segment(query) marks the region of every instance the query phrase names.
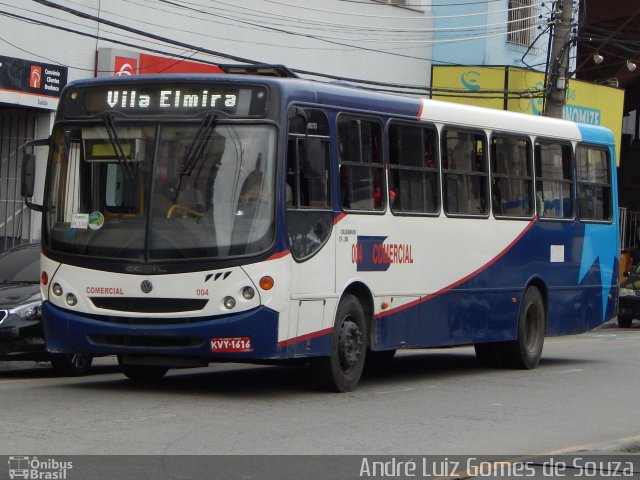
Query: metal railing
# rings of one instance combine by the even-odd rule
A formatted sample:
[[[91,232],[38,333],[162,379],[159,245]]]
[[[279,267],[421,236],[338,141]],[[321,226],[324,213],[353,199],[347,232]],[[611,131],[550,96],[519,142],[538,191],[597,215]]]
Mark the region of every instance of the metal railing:
[[[633,251],[640,248],[640,211],[630,211],[626,208],[622,207],[619,210],[620,235],[621,241],[621,250]]]

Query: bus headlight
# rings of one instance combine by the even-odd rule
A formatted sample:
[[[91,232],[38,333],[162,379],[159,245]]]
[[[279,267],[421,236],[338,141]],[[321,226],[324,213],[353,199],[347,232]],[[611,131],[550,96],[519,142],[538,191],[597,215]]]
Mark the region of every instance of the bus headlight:
[[[249,300],[253,299],[255,295],[255,291],[252,287],[248,286],[242,289],[242,295],[244,299]]]
[[[74,294],[70,293],[66,295],[66,301],[67,305],[72,307],[76,305],[77,303],[77,298]]]
[[[55,296],[60,296],[63,294],[63,290],[59,283],[54,283],[51,288],[52,288],[52,291]]]
[[[233,297],[229,296],[228,296],[223,299],[223,304],[226,309],[231,310],[236,306],[236,301]]]

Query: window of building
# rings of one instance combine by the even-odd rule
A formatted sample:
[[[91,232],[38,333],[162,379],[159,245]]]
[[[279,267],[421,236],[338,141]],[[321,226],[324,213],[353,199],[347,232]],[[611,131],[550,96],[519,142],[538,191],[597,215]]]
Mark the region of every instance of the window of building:
[[[437,213],[439,209],[439,180],[437,158],[437,133],[435,129],[409,125],[392,123],[389,127],[389,195],[392,211],[399,213]]]
[[[378,121],[345,115],[338,117],[338,149],[340,169],[340,199],[342,208],[348,210],[358,210],[381,211],[385,208],[384,183],[384,172],[382,160],[382,126]]]
[[[444,205],[446,214],[477,215],[485,216],[488,212],[488,171],[485,136],[481,133],[461,130],[452,128],[444,128],[442,136],[442,158]]]
[[[492,203],[493,212],[495,216],[521,217],[532,218],[534,211],[533,177],[532,166],[532,149],[530,141],[525,137],[519,137],[496,135],[491,139]]]
[[[534,0],[508,0],[508,21],[507,42],[520,46],[529,47],[533,41],[536,30],[537,13],[534,4]]]
[[[573,206],[572,151],[571,146],[552,142],[538,141],[535,146],[536,194],[538,216],[542,218],[563,218],[567,219],[573,217]]]
[[[606,221],[612,218],[611,182],[610,173],[610,161],[607,151],[583,145],[579,145],[576,151],[577,191],[577,199],[578,213],[581,219]]]

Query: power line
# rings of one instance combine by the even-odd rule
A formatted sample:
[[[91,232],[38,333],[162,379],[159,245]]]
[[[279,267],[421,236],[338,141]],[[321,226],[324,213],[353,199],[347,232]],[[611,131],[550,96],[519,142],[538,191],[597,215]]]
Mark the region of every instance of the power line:
[[[197,47],[181,42],[171,41],[167,42],[166,38],[121,25],[115,22],[110,22],[82,12],[76,12],[72,9],[53,5],[53,7],[75,15],[120,29],[131,32],[144,37],[149,37],[159,41],[181,46],[183,48],[197,52],[245,63],[264,63]],[[405,90],[413,90],[417,92],[434,92],[438,91],[445,92],[446,89],[435,89],[428,87],[380,82],[349,78],[322,73],[296,69],[296,73],[323,78],[353,82],[380,87],[387,87]],[[36,21],[32,18],[28,18],[6,12],[0,13],[27,22],[34,23],[53,28],[57,28],[65,31],[103,40],[161,54],[166,54],[166,52],[117,40],[86,33],[41,21]],[[508,95],[514,98],[530,97],[532,94],[530,90],[500,90],[500,96]],[[453,95],[464,93],[468,97],[468,92],[463,89],[448,89]],[[52,6],[50,1],[42,0],[33,0],[46,6]],[[187,56],[173,54],[174,58],[190,58],[194,55]],[[486,99],[487,91],[476,92]],[[411,93],[409,92],[396,90],[395,93]],[[203,63],[217,64],[205,61]]]
[[[73,9],[55,4],[47,0],[31,0],[37,3],[56,9],[64,11],[70,14],[128,31],[143,36],[166,42],[166,43],[184,48],[192,48],[198,50],[199,52],[227,59],[249,64],[264,63],[234,55],[194,46],[183,42],[158,35],[104,19]],[[398,53],[392,53],[356,45],[351,45],[318,37],[310,34],[300,34],[291,32],[284,30],[261,26],[266,29],[292,35],[296,35],[326,42],[332,44],[347,46],[359,50],[392,55],[399,57],[408,58],[418,60],[431,60],[420,57]],[[240,22],[256,26],[260,26],[249,22]]]
[[[390,4],[385,2],[373,0],[337,0],[346,3],[350,3],[365,4],[373,6],[376,5],[382,6],[409,7],[407,8],[416,7],[422,7],[445,6],[447,7],[452,6],[460,6],[479,5],[493,3],[498,2],[502,2],[505,0],[489,0],[471,1],[456,3],[455,2],[449,3],[445,3],[435,4],[431,3],[425,4],[408,4],[400,5]]]

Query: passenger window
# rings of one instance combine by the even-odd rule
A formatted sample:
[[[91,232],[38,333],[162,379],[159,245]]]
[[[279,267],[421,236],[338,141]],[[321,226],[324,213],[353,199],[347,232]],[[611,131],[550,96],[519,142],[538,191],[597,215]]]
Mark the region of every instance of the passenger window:
[[[437,213],[439,209],[439,180],[437,160],[437,133],[435,128],[396,124],[390,124],[389,129],[389,197],[392,211],[396,213]]]
[[[604,150],[583,145],[579,145],[576,151],[577,185],[577,197],[578,213],[581,219],[606,221],[612,219],[612,212],[610,162],[608,153]]]
[[[338,118],[338,150],[340,167],[340,199],[342,208],[348,210],[383,211],[385,204],[384,193],[384,173],[382,161],[382,128],[380,122],[343,115]]]
[[[573,217],[573,203],[572,150],[571,146],[547,141],[537,141],[535,147],[536,194],[537,215],[542,218],[561,218],[568,219]]]
[[[497,135],[491,139],[491,160],[492,180],[491,185],[492,207],[495,216],[520,217],[531,218],[534,213],[534,204],[532,162],[532,151],[531,142],[525,137],[517,137]]]
[[[295,260],[303,260],[310,257],[320,249],[329,237],[332,227],[333,214],[331,207],[329,137],[329,123],[323,110],[294,107],[290,110],[287,161],[287,170],[285,198],[287,212],[286,217],[290,249]]]
[[[446,214],[477,215],[485,216],[488,212],[488,171],[485,134],[449,128],[445,128],[442,135],[442,157],[444,205]]]

